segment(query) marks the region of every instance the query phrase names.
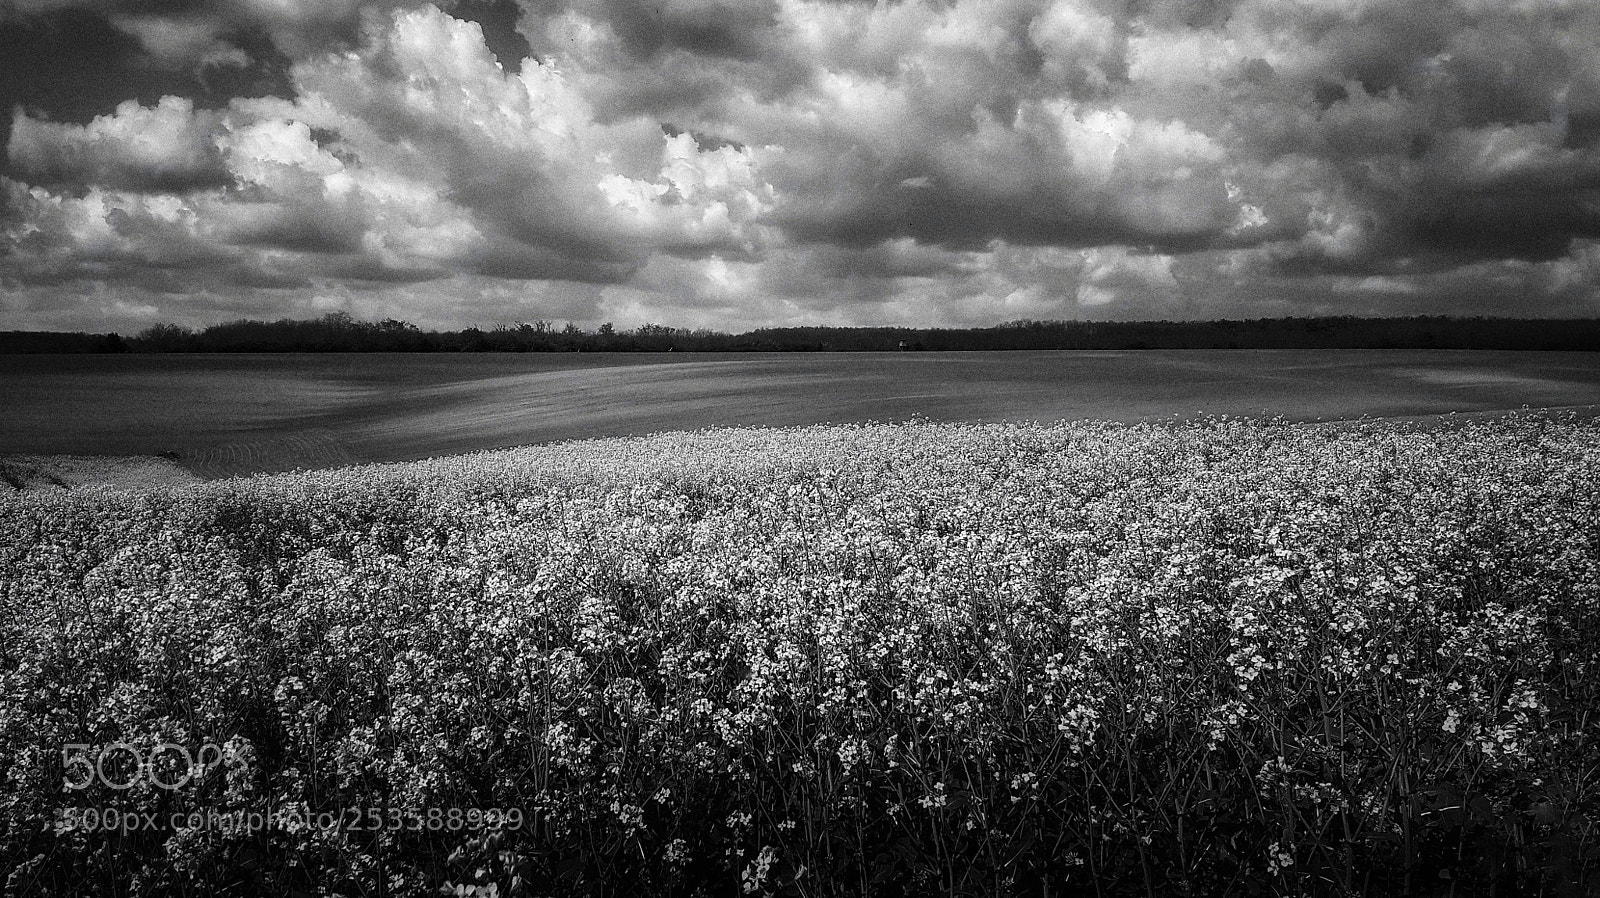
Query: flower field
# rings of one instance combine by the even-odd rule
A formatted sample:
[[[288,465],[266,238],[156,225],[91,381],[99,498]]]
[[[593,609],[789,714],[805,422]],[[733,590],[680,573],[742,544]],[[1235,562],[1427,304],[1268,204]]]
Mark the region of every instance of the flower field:
[[[0,873],[10,894],[223,895],[1595,895],[1600,883],[1600,424],[1522,416],[1433,430],[1374,422],[1331,428],[1238,421],[1151,425],[884,425],[711,431],[540,447],[405,464],[215,482],[145,493],[86,489],[0,496]],[[255,815],[275,825],[192,825]]]

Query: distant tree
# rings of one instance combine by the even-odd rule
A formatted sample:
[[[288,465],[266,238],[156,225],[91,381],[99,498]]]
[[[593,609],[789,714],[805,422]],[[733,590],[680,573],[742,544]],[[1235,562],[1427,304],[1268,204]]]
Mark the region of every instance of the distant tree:
[[[772,351],[997,350],[1273,348],[1407,348],[1600,351],[1600,319],[1538,319],[1418,317],[1401,318],[1309,317],[1244,320],[1103,322],[1018,320],[988,328],[948,329],[814,327],[763,328],[736,336],[703,328],[692,331],[650,322],[624,333],[607,321],[591,334],[569,321],[557,332],[549,321],[500,325],[488,333],[474,327],[458,331],[425,331],[397,318],[365,323],[344,312],[333,312],[314,319],[242,320],[213,325],[199,332],[174,324],[155,325],[126,340],[115,334],[0,332],[0,352],[120,352],[439,351]]]
[[[167,352],[179,352],[189,350],[195,336],[194,332],[187,328],[174,324],[161,324],[149,328],[139,333],[134,339],[134,345],[144,351]]]

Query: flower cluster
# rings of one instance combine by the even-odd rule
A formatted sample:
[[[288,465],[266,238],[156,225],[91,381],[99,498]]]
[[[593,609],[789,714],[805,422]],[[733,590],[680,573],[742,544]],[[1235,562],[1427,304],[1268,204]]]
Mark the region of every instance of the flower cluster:
[[[1532,886],[1600,889],[1600,745],[1600,425],[1536,415],[1431,430],[1377,422],[1325,427],[1227,420],[1165,425],[912,424],[712,431],[530,448],[397,465],[252,478],[144,493],[81,490],[0,498],[0,862],[11,892],[93,890],[112,880],[127,894],[221,894],[233,889],[340,894],[693,894],[1053,893],[1340,894]],[[146,812],[448,807],[520,809],[528,824],[516,830],[61,833],[46,825],[67,801]],[[63,791],[58,745],[228,744],[229,762],[196,772],[189,788]]]

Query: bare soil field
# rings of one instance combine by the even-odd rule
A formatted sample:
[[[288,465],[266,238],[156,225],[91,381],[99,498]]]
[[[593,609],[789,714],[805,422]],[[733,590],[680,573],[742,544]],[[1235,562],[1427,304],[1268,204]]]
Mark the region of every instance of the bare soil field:
[[[0,380],[6,384],[7,413],[0,417],[0,453],[45,455],[174,456],[184,468],[204,478],[412,459],[546,442],[727,426],[785,426],[913,419],[953,422],[1098,419],[1128,422],[1213,415],[1280,416],[1297,421],[1468,415],[1531,408],[1570,409],[1589,415],[1600,402],[1600,358],[1581,353],[1319,350],[1201,350],[965,353],[699,354],[695,353],[140,355],[0,357]]]

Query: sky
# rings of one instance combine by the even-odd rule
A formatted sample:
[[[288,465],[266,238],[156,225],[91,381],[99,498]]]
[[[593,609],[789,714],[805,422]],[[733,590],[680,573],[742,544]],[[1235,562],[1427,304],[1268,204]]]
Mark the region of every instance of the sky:
[[[1591,0],[664,0],[455,0],[0,0],[0,329],[134,332],[163,322],[195,327],[243,318],[317,317],[332,312],[443,327],[614,322],[739,331],[781,325],[975,327],[1025,319],[1200,319],[1319,315],[1600,316],[1600,5]]]

